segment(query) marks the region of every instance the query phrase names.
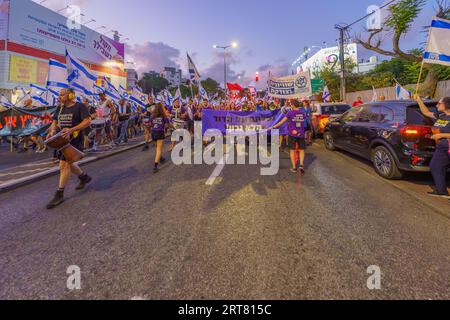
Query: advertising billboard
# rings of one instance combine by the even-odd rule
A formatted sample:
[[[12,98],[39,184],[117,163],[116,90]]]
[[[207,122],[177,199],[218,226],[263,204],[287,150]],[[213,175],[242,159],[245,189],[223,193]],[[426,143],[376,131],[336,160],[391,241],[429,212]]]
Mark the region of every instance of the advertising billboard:
[[[45,86],[48,72],[48,63],[41,61],[20,56],[12,55],[11,54],[10,59],[9,81],[16,83],[30,84],[31,83]]]
[[[303,71],[310,70],[313,77],[315,72],[319,71],[327,64],[335,70],[340,69],[339,55],[340,57],[339,47],[333,47],[329,48],[325,48],[321,50],[315,54],[305,62],[302,65]],[[344,47],[345,53],[345,59],[350,59],[352,63],[357,63],[358,59],[357,44],[349,44]]]
[[[9,4],[9,0],[0,0],[0,40],[4,40],[7,39],[8,31]]]
[[[69,28],[70,24],[67,18],[36,3],[30,0],[23,0],[19,1],[12,1],[10,5],[9,40],[25,45],[62,55],[64,55],[66,48],[75,56],[79,59],[96,64],[102,64],[107,61],[113,60],[123,64],[124,60],[124,44],[115,41],[82,25],[78,25],[78,28]]]

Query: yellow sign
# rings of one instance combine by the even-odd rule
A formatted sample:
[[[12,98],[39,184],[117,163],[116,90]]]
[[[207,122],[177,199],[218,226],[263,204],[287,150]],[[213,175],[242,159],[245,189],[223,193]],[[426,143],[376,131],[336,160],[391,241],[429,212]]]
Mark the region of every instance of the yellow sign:
[[[36,84],[45,85],[45,80],[47,73],[48,67],[47,63],[40,61],[19,56],[11,55],[10,58],[10,72],[9,81],[12,82],[28,84]]]

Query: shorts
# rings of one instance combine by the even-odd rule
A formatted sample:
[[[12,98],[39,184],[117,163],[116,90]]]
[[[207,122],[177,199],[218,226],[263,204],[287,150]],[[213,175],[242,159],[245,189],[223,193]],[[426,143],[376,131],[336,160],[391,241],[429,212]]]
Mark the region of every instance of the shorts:
[[[306,150],[307,145],[306,142],[305,138],[301,137],[302,138],[293,137],[289,136],[288,139],[288,148],[291,150]]]
[[[152,140],[155,141],[161,140],[165,140],[165,135],[164,131],[152,131]]]
[[[84,148],[84,144],[83,141],[84,137],[82,136],[78,137],[78,138],[71,141],[70,144],[77,149],[82,152]],[[56,151],[56,158],[61,161],[66,161],[66,160],[62,151]]]

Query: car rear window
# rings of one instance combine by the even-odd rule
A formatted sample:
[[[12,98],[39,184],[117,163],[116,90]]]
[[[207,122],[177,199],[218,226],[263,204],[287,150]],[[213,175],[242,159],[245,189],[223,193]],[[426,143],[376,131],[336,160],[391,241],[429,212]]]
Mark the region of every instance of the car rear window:
[[[322,106],[322,114],[325,115],[343,114],[348,111],[351,107],[348,105],[333,105],[329,106]]]
[[[434,124],[434,120],[424,116],[421,112],[419,106],[413,106],[407,108],[407,116],[406,118],[407,124],[416,125],[420,125],[431,126]],[[437,111],[436,104],[428,104],[427,106],[431,112],[436,113]]]

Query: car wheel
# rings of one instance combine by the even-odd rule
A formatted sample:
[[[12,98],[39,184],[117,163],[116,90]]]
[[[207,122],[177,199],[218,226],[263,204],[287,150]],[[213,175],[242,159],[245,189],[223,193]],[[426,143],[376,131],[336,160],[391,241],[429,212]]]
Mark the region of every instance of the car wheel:
[[[372,155],[372,160],[374,167],[376,171],[381,177],[391,180],[395,180],[403,178],[403,173],[399,169],[396,163],[394,158],[391,153],[387,148],[383,146],[379,146],[373,150]]]
[[[335,151],[336,149],[334,142],[334,139],[331,133],[329,132],[325,132],[323,138],[324,138],[324,142],[326,149],[330,150],[331,151]]]

